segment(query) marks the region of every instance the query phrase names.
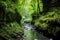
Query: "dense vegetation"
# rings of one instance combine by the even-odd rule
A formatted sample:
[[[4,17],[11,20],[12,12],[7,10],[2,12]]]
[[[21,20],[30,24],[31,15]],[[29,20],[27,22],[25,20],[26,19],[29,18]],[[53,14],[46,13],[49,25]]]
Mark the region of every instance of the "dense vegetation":
[[[5,39],[3,40],[10,40],[8,39],[14,40],[16,38],[18,40],[18,36],[19,34],[20,38],[22,38],[23,30],[21,24],[20,25],[21,16],[18,11],[18,6],[16,4],[17,0],[16,2],[11,0],[10,1],[8,0],[0,0],[0,37],[3,38]],[[2,40],[1,38],[0,40]]]
[[[59,0],[28,0],[30,1],[26,0],[0,0],[0,39],[3,40],[1,39],[6,40],[10,40],[8,39],[12,40],[16,40],[14,39],[19,40],[19,38],[22,40],[23,38],[23,36],[24,32],[23,34],[24,30],[22,24],[25,22],[29,22],[33,25],[34,25],[35,30],[39,33],[41,32],[43,35],[49,38],[51,37],[55,39],[55,40],[59,40],[58,39],[60,35],[60,4],[59,6],[60,2]]]

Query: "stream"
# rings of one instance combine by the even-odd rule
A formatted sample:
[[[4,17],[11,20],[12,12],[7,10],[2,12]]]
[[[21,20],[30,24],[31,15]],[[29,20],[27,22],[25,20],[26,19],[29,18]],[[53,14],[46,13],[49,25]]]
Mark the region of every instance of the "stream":
[[[25,0],[23,5],[22,5],[22,12],[21,12],[21,15],[22,15],[22,20],[21,20],[21,23],[24,31],[24,36],[23,37],[25,38],[23,40],[51,40],[51,39],[49,39],[47,37],[43,36],[41,33],[39,33],[34,29],[34,26],[30,23],[32,21],[32,13],[34,13],[34,10],[37,11],[37,13],[39,13],[39,10],[41,12],[43,11],[43,4],[41,0],[36,0],[34,1],[36,5],[35,5],[35,7],[33,7],[31,6],[31,2],[34,2],[31,0],[28,1],[28,0]],[[37,4],[41,6],[39,6],[40,7],[40,9],[38,8]],[[35,8],[37,8],[36,10]],[[26,23],[27,21],[28,23]],[[34,8],[32,9],[32,8]],[[38,1],[39,1],[39,2]],[[40,3],[40,4],[39,4]],[[33,4],[34,5],[34,4]],[[34,10],[33,10],[34,9]]]
[[[53,38],[49,39],[41,34],[42,33],[37,33],[39,32],[35,31],[33,26],[31,26],[33,25],[29,23],[25,23],[23,24],[24,32],[24,39],[22,40],[53,40],[51,39]],[[34,38],[34,33],[36,33],[36,38]]]
[[[33,38],[33,34],[32,25],[29,23],[24,23],[23,28],[24,26],[24,40],[35,40]]]

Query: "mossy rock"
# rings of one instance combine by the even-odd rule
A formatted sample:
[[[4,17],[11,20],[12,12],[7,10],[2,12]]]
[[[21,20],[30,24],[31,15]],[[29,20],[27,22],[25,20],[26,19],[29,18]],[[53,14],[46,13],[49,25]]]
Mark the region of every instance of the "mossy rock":
[[[59,29],[60,29],[60,12],[59,12],[59,9],[56,8],[52,8],[53,9],[46,13],[46,14],[39,17],[39,18],[32,20],[34,21],[34,25],[42,30],[48,30],[49,33],[52,33],[53,35],[56,35],[57,32],[60,31]],[[56,28],[59,28],[59,29]],[[59,30],[57,31],[57,30]],[[58,7],[59,8],[59,7]],[[38,16],[38,15],[37,16]],[[52,29],[52,30],[51,30]],[[54,31],[55,30],[55,31]],[[54,32],[53,31],[54,31]]]

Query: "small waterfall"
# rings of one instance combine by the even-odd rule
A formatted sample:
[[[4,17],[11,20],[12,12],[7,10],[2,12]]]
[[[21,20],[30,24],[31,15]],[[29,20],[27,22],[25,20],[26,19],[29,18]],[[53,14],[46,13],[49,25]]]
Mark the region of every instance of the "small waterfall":
[[[25,23],[23,24],[24,32],[24,40],[34,40],[33,35],[33,26],[29,23]]]
[[[24,27],[25,30],[32,30],[32,25],[29,23],[24,23],[23,27]]]

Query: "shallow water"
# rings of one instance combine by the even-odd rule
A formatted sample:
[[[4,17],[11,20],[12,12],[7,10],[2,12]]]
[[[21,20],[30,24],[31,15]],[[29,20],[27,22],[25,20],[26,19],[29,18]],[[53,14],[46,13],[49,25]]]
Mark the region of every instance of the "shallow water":
[[[49,39],[41,34],[42,33],[38,33],[37,31],[34,31],[34,27],[29,23],[24,23],[23,27],[24,29],[24,40],[51,40],[53,39]],[[37,38],[34,38],[34,34],[33,36],[34,32],[36,32],[36,33]]]

